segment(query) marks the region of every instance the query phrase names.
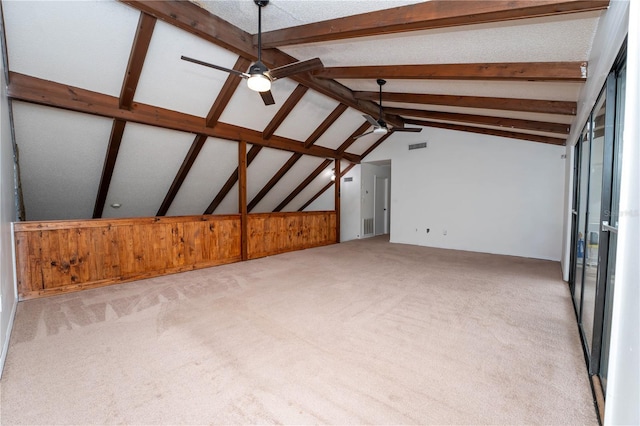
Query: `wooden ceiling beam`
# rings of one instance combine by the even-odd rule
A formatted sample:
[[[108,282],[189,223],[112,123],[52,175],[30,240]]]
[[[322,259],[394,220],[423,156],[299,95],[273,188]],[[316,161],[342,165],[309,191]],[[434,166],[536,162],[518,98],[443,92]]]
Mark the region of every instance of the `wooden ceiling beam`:
[[[408,119],[407,122],[413,124],[428,127],[432,127],[458,131],[489,135],[508,138],[558,145],[564,146],[567,140],[565,139],[531,134],[492,129],[436,122],[425,120],[416,120]]]
[[[93,217],[94,219],[101,218],[103,214],[104,208],[116,161],[126,124],[124,120],[115,119],[113,123],[102,172],[95,203],[94,206]]]
[[[343,104],[339,104],[321,124],[314,131],[307,139],[304,143],[304,146],[308,148],[314,144],[331,126],[346,110],[348,107]]]
[[[257,59],[257,48],[254,48],[251,34],[210,13],[193,3],[186,1],[128,0],[118,0],[136,9],[146,13],[197,36],[222,47],[232,52],[252,60]]]
[[[609,4],[609,0],[584,1],[580,0],[480,0],[468,1],[433,0],[426,2],[393,8],[271,31],[262,34],[262,43],[265,48],[298,44],[324,42],[359,37],[375,36],[403,32],[485,23],[497,22],[606,9]],[[257,45],[256,35],[253,43]]]
[[[570,124],[547,122],[490,116],[431,111],[414,109],[394,108],[387,108],[387,110],[395,114],[412,117],[424,118],[433,120],[448,121],[467,123],[487,125],[512,129],[519,129],[564,134],[568,135],[570,131]]]
[[[119,0],[123,3],[157,18],[246,58],[252,60],[257,60],[257,50],[252,41],[252,35],[223,20],[192,3],[187,1],[127,0]],[[370,115],[376,116],[378,107],[375,103],[355,99],[351,90],[335,81],[315,79],[307,73],[295,74],[289,78],[331,98]],[[289,64],[297,61],[297,59],[276,49],[263,49],[262,55],[264,63],[270,67],[277,67]],[[387,122],[399,127],[404,125],[399,117],[384,117]]]
[[[330,188],[336,184],[332,181],[330,181],[308,201],[301,207],[297,210],[300,212],[304,211],[308,206]],[[340,178],[344,177],[356,164],[351,162],[345,169],[340,171]]]
[[[528,112],[567,115],[576,115],[577,107],[577,102],[571,101],[563,101],[528,99],[490,97],[424,94],[383,92],[382,97],[383,101],[427,105],[435,105],[472,108],[502,110]],[[378,101],[379,97],[379,91],[361,91],[354,92],[355,98],[365,100]]]
[[[225,123],[219,123],[213,128],[206,127],[204,118],[139,103],[135,103],[130,110],[120,109],[118,99],[111,96],[12,72],[10,73],[12,80],[8,88],[8,96],[13,99],[80,112],[176,130],[236,141],[244,140],[249,143],[298,153],[327,158],[344,158],[349,161],[357,162],[358,157],[350,154],[338,154],[335,150],[315,145],[305,149],[303,142],[278,136],[274,136],[267,140],[263,139],[261,132]]]
[[[284,208],[305,188],[324,170],[332,163],[332,160],[326,159],[302,182],[272,211],[275,212],[280,212]]]
[[[120,96],[120,108],[131,108],[148,49],[150,44],[156,22],[156,18],[143,12],[141,12],[130,55]]]
[[[366,66],[325,68],[319,71],[314,72],[314,77],[326,79],[411,79],[478,80],[541,81],[567,81],[584,82],[587,77],[587,62],[542,62],[520,63],[480,63],[446,64],[406,65]]]
[[[294,90],[277,112],[270,122],[265,128],[261,136],[265,139],[270,139],[277,129],[287,117],[306,93],[308,88],[302,85],[298,84]]]
[[[295,164],[301,157],[302,159],[302,154],[294,153],[287,161],[272,177],[263,187],[256,195],[247,206],[247,211],[251,212],[257,205],[267,194],[281,179]]]
[[[167,212],[188,174],[198,155],[208,138],[206,135],[198,134],[195,138],[168,191],[155,216],[164,216]]]
[[[239,167],[237,167],[214,198],[203,214],[213,214],[216,209],[228,194],[239,179],[239,174],[240,172]],[[246,158],[246,165],[247,169],[249,166],[256,157],[263,147],[258,145],[253,145],[247,153]]]

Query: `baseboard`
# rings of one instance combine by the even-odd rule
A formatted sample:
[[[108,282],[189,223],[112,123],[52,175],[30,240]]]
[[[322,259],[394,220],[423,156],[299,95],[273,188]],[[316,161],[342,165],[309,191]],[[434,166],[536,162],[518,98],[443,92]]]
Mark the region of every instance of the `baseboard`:
[[[18,302],[15,298],[14,301],[9,319],[9,322],[4,343],[2,348],[2,352],[0,356],[0,380],[2,377],[5,363],[8,351],[10,340],[12,330],[16,314]]]

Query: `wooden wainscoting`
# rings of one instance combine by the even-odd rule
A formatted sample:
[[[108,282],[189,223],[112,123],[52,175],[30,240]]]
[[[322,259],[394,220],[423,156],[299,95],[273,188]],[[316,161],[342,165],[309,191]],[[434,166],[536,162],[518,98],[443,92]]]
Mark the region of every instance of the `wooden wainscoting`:
[[[247,246],[248,258],[252,259],[292,251],[336,243],[336,211],[319,211],[314,212],[267,213],[259,214],[251,214],[247,216]]]
[[[117,219],[101,219],[78,221],[23,222],[15,224],[16,259],[18,291],[21,300],[37,297],[64,293],[156,276],[242,261],[241,246],[241,215],[205,215],[199,216]],[[246,215],[248,259],[336,243],[336,213],[332,211],[314,212],[269,213]]]
[[[240,261],[240,215],[208,216],[140,218],[128,219],[102,219],[78,221],[24,222],[15,224],[16,255],[18,290],[20,299],[63,293],[139,279]]]

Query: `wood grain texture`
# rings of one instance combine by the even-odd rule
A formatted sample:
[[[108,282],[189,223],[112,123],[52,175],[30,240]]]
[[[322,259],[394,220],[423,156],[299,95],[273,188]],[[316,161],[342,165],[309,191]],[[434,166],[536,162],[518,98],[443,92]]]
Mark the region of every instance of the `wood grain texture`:
[[[336,211],[321,211],[317,212],[260,213],[248,215],[247,221],[248,243],[248,258],[253,259],[286,252],[336,243]]]
[[[19,297],[23,299],[78,290],[233,262],[240,260],[240,215],[235,215],[215,216],[190,216],[165,218],[105,219],[80,221],[24,222],[15,225],[18,285]]]
[[[119,219],[72,220],[39,222],[21,222],[15,224],[16,262],[19,300],[66,293],[235,262],[243,260],[336,243],[336,211],[316,212],[271,213],[244,215],[216,215]],[[243,227],[246,227],[246,239],[242,239]]]
[[[481,63],[447,64],[406,65],[339,67],[326,68],[313,74],[318,78],[331,79],[373,79],[377,78],[394,79],[418,79],[425,80],[434,79],[457,80],[536,81],[571,81],[582,82],[587,80],[587,62],[543,62],[521,63]]]
[[[527,0],[482,0],[466,1],[432,0],[427,2],[392,8],[271,31],[262,34],[262,46],[268,48],[306,43],[322,42],[421,30],[532,18],[604,9],[608,8],[609,0],[584,1],[580,0],[536,0],[535,2]],[[257,42],[254,35],[254,45]]]

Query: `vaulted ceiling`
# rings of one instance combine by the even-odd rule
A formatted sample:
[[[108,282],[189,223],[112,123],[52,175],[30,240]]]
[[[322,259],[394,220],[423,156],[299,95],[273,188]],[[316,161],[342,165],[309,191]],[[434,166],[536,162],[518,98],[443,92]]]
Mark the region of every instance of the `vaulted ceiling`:
[[[563,145],[574,120],[579,92],[590,71],[587,61],[598,20],[609,0],[518,0],[342,1],[271,0],[262,10],[262,60],[271,68],[318,57],[325,68],[276,80],[271,88],[275,104],[268,106],[235,75],[181,60],[182,55],[245,72],[257,56],[257,7],[252,0],[178,1],[2,1],[8,77],[26,216],[28,220],[237,213],[237,140],[248,142],[247,196],[249,212],[291,211],[326,207],[319,196],[332,186],[330,178],[335,159],[340,159],[342,171],[359,162],[382,142],[395,143],[426,136],[429,126],[531,142]],[[393,130],[388,134],[359,136],[372,130],[363,113],[378,118],[378,77],[387,81],[383,91],[384,117]],[[423,133],[397,132],[401,127],[420,127]]]

